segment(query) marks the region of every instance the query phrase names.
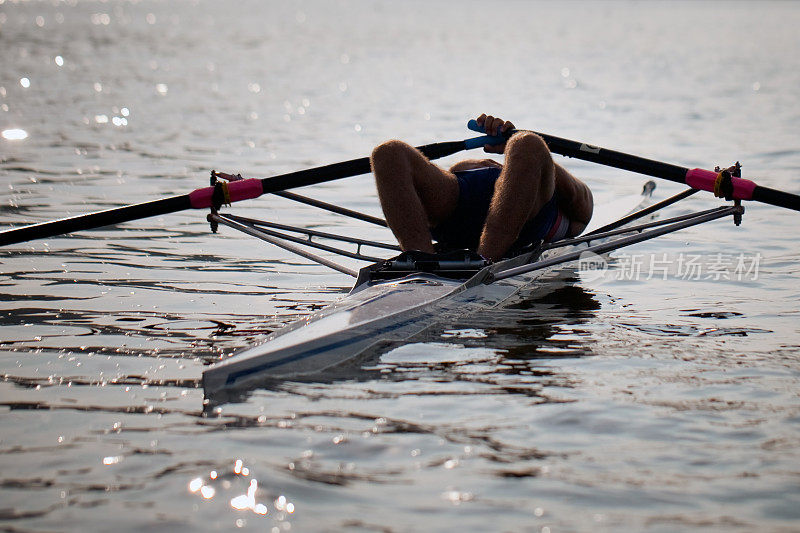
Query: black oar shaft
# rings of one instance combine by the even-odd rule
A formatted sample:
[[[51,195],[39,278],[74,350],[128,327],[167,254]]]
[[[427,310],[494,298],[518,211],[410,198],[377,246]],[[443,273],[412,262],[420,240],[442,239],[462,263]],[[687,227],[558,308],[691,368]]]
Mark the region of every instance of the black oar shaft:
[[[36,224],[26,226],[0,232],[0,246],[14,244],[31,240],[51,237],[68,233],[126,222],[148,217],[162,215],[190,208],[189,195],[182,195],[133,205]]]
[[[279,176],[265,178],[261,179],[264,194],[337,180],[342,178],[365,174],[371,172],[370,158],[365,157],[357,159],[289,173]],[[416,148],[430,159],[436,159],[454,154],[465,149],[465,141],[451,141],[420,146]]]
[[[548,146],[551,152],[641,174],[688,185],[693,188],[714,192],[717,196],[763,202],[772,205],[800,211],[800,195],[785,192],[757,185],[749,180],[733,177],[729,183],[730,189],[726,192],[723,187],[721,191],[716,191],[717,172],[713,172],[679,166],[595,146],[529,130],[509,130],[491,144],[498,144],[518,131],[527,131],[541,137]],[[484,128],[473,119],[467,126],[473,131],[484,132]]]
[[[175,212],[208,205],[193,205],[192,196],[188,194],[113,209],[0,231],[0,246],[15,244],[31,240],[51,237],[88,229],[92,229]],[[365,157],[347,161],[262,179],[260,180],[262,189],[256,195],[264,194],[336,180],[370,172],[370,159]],[[432,160],[450,155],[471,147],[464,141],[452,141],[416,147]],[[211,189],[207,187],[205,197],[210,196]]]
[[[687,180],[688,168],[661,162],[633,155],[593,146],[549,135],[533,132],[541,136],[552,152],[569,157],[576,158],[671,181],[678,183],[692,185]],[[749,199],[772,205],[800,211],[800,196],[786,192],[762,186],[756,184]]]
[[[533,132],[542,137],[552,152],[569,157],[576,158],[671,181],[678,183],[693,185],[687,182],[688,168],[657,161],[633,155],[593,146],[545,134]],[[790,193],[756,185],[752,191],[752,195],[749,199],[772,205],[800,211],[800,196]]]
[[[551,152],[568,157],[580,159],[649,176],[665,179],[684,184],[688,168],[611,150],[577,141],[567,139],[530,130],[509,130],[501,135],[507,138],[517,132],[522,131],[536,134],[544,140]],[[471,120],[468,124],[468,128],[474,131],[483,132],[483,127],[478,125],[477,121]]]
[[[552,152],[569,157],[576,158],[653,177],[665,179],[684,184],[688,168],[594,146],[550,135],[533,132],[542,137]]]
[[[782,191],[769,188],[757,185],[754,189],[752,195],[752,199],[758,201],[772,205],[800,211],[800,196]]]

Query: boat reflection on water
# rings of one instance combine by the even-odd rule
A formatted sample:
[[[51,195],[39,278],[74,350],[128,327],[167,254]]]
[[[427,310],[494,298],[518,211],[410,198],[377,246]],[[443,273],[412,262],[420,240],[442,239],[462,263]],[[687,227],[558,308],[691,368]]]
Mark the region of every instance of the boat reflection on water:
[[[508,319],[504,325],[499,325],[494,328],[493,341],[506,350],[505,360],[524,360],[570,356],[579,357],[593,354],[588,333],[575,327],[591,321],[601,306],[593,293],[574,283],[575,277],[565,278],[563,284],[556,284],[530,294],[525,298],[506,307],[503,313]]]
[[[503,305],[458,318],[445,324],[438,325],[425,331],[414,339],[416,346],[437,344],[455,351],[459,349],[481,350],[491,355],[495,365],[493,372],[511,374],[530,370],[537,360],[567,357],[582,357],[594,354],[589,333],[580,329],[580,325],[591,322],[601,305],[593,293],[578,285],[574,270],[566,269],[551,274]],[[394,371],[409,370],[408,364],[434,369],[437,365],[423,359],[415,361],[407,356],[401,364],[396,358],[380,357],[381,363],[394,365]],[[444,362],[439,364],[439,369],[445,369],[448,365]]]

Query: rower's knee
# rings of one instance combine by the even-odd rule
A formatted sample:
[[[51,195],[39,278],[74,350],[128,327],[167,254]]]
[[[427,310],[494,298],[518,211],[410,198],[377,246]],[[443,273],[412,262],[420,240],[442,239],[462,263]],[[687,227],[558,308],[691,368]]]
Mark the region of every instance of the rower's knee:
[[[380,144],[373,149],[371,156],[371,165],[374,172],[376,168],[386,166],[396,167],[402,162],[407,160],[411,152],[415,149],[403,141],[397,140],[390,140]]]
[[[521,157],[534,159],[544,165],[553,166],[552,158],[548,147],[544,140],[538,135],[532,132],[518,132],[509,139],[505,152],[507,157]]]
[[[532,179],[537,179],[545,194],[553,192],[555,180],[555,166],[549,149],[542,137],[531,132],[518,132],[509,139],[505,152],[507,162],[520,163],[522,167],[533,172],[524,173]]]

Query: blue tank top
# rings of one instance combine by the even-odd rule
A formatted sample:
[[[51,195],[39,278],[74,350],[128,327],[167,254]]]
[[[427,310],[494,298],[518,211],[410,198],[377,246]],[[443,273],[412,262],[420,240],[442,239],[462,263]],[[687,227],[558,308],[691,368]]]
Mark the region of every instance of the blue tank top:
[[[484,167],[455,173],[459,188],[459,197],[457,205],[450,217],[430,230],[434,239],[447,248],[457,249],[461,248],[476,249],[478,245],[494,191],[495,184],[502,170],[498,167]],[[555,194],[542,208],[537,215],[524,225],[518,238],[512,246],[511,250],[518,249],[548,237],[552,233],[562,233],[557,237],[564,238],[566,231],[557,231],[565,222],[558,209]]]

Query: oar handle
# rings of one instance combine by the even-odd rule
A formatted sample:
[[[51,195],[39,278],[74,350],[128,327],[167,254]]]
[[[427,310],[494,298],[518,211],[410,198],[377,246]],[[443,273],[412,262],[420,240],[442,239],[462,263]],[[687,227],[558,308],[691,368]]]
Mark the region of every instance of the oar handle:
[[[497,131],[495,135],[488,135],[482,137],[469,140],[477,142],[483,140],[482,144],[473,146],[475,148],[486,145],[499,145],[505,143],[511,135],[517,131],[516,129],[503,132]],[[478,124],[477,120],[473,119],[468,122],[467,126],[470,130],[482,133],[486,133],[485,128]]]

